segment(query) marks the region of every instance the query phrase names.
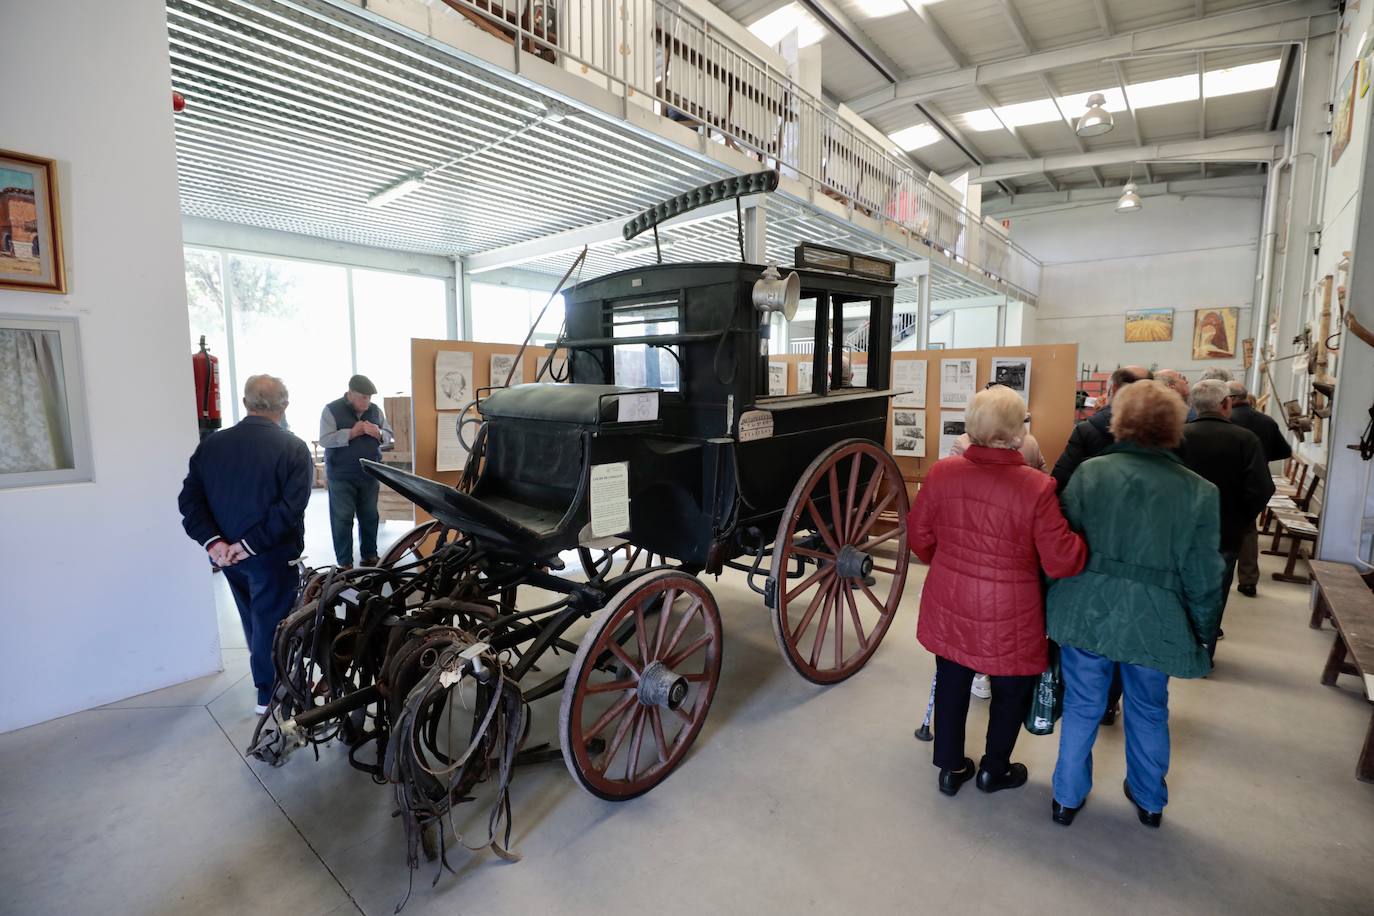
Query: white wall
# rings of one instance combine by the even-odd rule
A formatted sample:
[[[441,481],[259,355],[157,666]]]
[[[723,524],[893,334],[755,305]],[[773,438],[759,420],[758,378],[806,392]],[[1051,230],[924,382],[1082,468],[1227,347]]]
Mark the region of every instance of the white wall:
[[[1079,343],[1079,360],[1107,371],[1121,364],[1140,364],[1182,369],[1195,376],[1208,367],[1240,369],[1243,353],[1237,344],[1235,361],[1191,359],[1194,311],[1205,307],[1228,306],[1241,308],[1236,336],[1241,340],[1253,336],[1251,313],[1262,202],[1258,200],[1194,196],[1147,198],[1141,212],[1117,215],[1113,203],[1015,215],[1013,232],[1017,242],[1045,263],[1034,331],[1026,336],[1037,343]],[[1124,343],[1124,314],[1141,307],[1174,308],[1174,337],[1170,343]]]
[[[95,482],[0,492],[0,732],[213,672],[220,666],[210,578],[203,553],[180,529],[175,499],[196,439],[173,136],[165,6],[161,0],[68,0],[45,3],[4,3],[5,54],[0,56],[0,85],[11,87],[2,100],[3,147],[57,159],[70,294],[58,296],[0,290],[0,313],[75,315],[80,321]]]

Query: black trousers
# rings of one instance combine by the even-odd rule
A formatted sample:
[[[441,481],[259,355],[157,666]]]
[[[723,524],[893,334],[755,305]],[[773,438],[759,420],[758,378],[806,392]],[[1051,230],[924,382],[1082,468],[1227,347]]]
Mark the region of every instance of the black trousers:
[[[942,769],[960,769],[965,755],[965,728],[974,671],[954,661],[936,656],[937,670],[934,709],[934,765]],[[992,691],[984,755],[979,767],[997,775],[1005,773],[1010,768],[1010,758],[1027,713],[1038,675],[1010,676],[994,676],[990,678]]]

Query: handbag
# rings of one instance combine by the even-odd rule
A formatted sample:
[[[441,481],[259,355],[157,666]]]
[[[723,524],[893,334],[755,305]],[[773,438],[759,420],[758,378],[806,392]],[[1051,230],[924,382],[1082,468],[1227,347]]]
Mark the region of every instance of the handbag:
[[[1061,670],[1059,646],[1051,639],[1048,643],[1049,663],[1047,669],[1040,675],[1033,692],[1031,702],[1025,720],[1025,728],[1030,734],[1040,736],[1053,734],[1055,725],[1062,713],[1064,690]]]

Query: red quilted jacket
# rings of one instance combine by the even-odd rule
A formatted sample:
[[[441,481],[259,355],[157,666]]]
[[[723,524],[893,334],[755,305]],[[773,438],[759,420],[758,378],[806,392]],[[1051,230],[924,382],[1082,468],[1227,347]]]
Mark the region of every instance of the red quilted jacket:
[[[917,637],[929,651],[983,673],[994,675],[1031,675],[1043,672],[1048,664],[1041,568],[1052,578],[1075,577],[1084,567],[1087,551],[1084,539],[1070,529],[1060,509],[1053,477],[1027,467],[1019,451],[972,446],[963,455],[939,460],[927,475],[909,517],[908,540],[915,554],[930,567],[922,592]]]

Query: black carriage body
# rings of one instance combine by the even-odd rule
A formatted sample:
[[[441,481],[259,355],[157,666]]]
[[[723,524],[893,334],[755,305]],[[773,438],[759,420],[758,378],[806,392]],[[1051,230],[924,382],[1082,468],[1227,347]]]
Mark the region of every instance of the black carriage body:
[[[851,437],[884,442],[888,410],[893,283],[810,269],[799,271],[803,299],[815,302],[811,392],[782,396],[768,396],[767,314],[755,309],[751,293],[765,268],[741,263],[692,263],[635,268],[582,283],[566,294],[566,347],[571,367],[571,385],[524,385],[492,393],[480,405],[487,427],[487,467],[472,496],[495,511],[550,534],[542,546],[568,549],[587,539],[589,475],[597,464],[628,463],[631,543],[696,569],[718,571],[724,561],[769,543],[791,492],[809,464],[827,447]],[[839,314],[853,315],[856,306],[875,333],[867,334],[865,385],[854,387]],[[658,392],[657,420],[619,423],[618,399],[644,390]]]

